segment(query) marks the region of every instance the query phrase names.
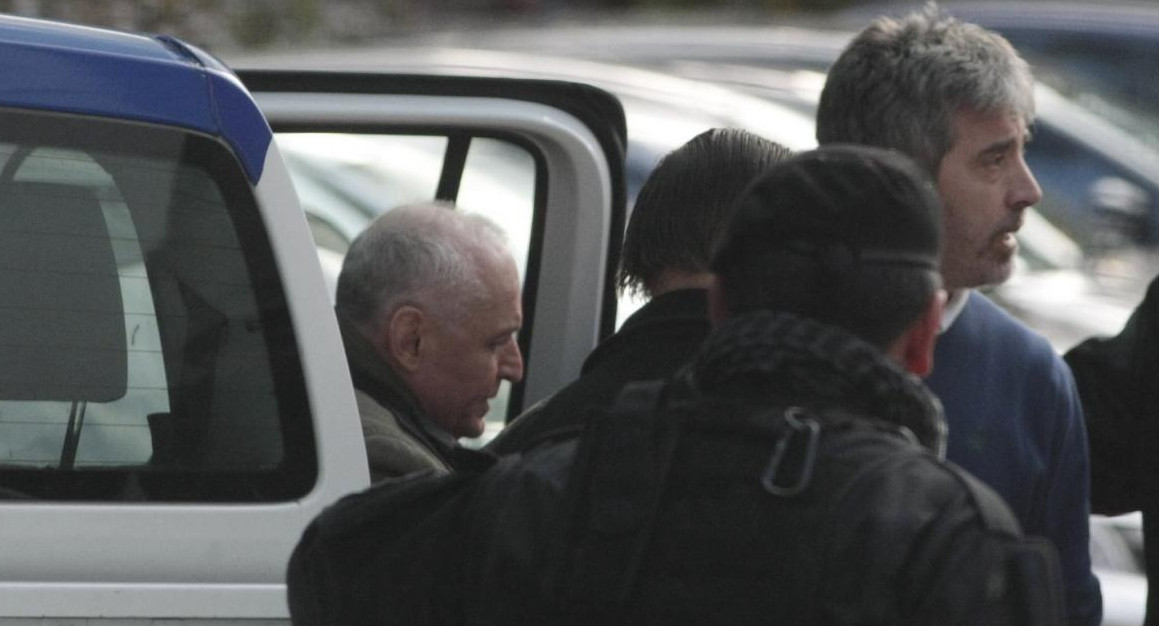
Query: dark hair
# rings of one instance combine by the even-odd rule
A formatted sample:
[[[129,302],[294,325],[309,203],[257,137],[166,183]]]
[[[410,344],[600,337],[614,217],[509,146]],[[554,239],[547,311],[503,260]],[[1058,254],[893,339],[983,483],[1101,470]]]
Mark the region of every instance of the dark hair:
[[[617,282],[622,290],[647,294],[650,286],[664,271],[709,272],[712,244],[737,197],[756,176],[774,164],[791,155],[789,148],[744,130],[727,128],[716,128],[703,132],[664,157],[653,171],[639,192],[625,235]]]

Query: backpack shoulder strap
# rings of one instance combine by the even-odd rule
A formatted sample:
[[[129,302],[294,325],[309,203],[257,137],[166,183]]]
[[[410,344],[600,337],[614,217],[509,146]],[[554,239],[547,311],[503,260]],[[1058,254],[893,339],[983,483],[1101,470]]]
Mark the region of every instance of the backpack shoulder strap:
[[[663,419],[664,400],[669,386],[665,380],[630,383],[622,390],[612,408],[592,421],[582,434],[565,493],[565,508],[569,527],[562,537],[563,552],[557,564],[560,570],[554,582],[554,595],[564,604],[560,608],[575,615],[613,614],[629,597],[650,538],[664,482],[678,438],[678,426],[674,420]]]

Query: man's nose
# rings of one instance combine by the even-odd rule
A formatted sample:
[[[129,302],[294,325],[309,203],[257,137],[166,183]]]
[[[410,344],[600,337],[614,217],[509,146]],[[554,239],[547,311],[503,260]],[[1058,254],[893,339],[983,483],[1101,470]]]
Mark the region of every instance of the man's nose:
[[[1013,174],[1014,178],[1009,191],[1010,195],[1008,204],[1013,210],[1020,211],[1038,203],[1042,198],[1042,190],[1024,158],[1020,156],[1017,171]]]
[[[501,359],[499,373],[500,378],[515,383],[519,382],[523,378],[524,368],[523,361],[520,349],[517,342],[512,340],[504,351]]]

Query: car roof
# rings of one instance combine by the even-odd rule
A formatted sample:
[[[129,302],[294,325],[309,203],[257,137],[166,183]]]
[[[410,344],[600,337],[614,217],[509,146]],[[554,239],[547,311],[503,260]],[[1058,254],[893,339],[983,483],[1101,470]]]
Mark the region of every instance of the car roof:
[[[292,69],[319,72],[371,72],[397,74],[417,73],[443,75],[531,78],[572,81],[591,84],[615,94],[623,104],[629,127],[629,139],[633,145],[650,146],[657,151],[657,158],[680,145],[700,131],[719,126],[745,127],[794,149],[805,149],[815,144],[807,117],[799,111],[780,103],[706,81],[693,81],[675,75],[624,64],[611,64],[585,59],[527,52],[421,44],[411,46],[393,44],[347,50],[331,49],[320,51],[245,55],[232,59],[230,64],[241,69]]]
[[[207,54],[172,38],[143,36],[57,22],[0,15],[0,71],[6,79],[0,89],[0,106],[104,117],[182,127],[221,138],[233,146],[253,183],[259,180],[272,133],[244,87],[226,67]]]

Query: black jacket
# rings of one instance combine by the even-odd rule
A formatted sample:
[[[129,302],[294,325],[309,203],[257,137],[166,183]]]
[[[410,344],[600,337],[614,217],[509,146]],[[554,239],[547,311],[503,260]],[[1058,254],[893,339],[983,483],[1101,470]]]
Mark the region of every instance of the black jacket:
[[[615,413],[595,423],[581,439],[549,442],[506,462],[478,501],[486,512],[471,522],[471,540],[485,558],[466,568],[470,580],[464,612],[468,623],[581,623],[706,624],[1057,624],[1061,618],[1061,588],[1056,555],[1047,543],[1023,541],[1012,514],[992,490],[939,458],[946,436],[939,403],[920,382],[866,344],[837,329],[787,315],[760,313],[731,320],[713,333],[687,371],[670,384],[659,427],[683,429],[669,457],[633,447],[631,430],[599,441],[596,434],[608,424],[625,424],[639,415]],[[656,472],[664,478],[655,515],[640,516],[634,495],[642,478]],[[652,520],[642,557],[621,539],[641,519]],[[621,591],[598,595],[606,579],[619,581],[630,564],[638,572]],[[572,506],[595,492],[609,496],[584,507]],[[625,601],[610,614],[605,596]],[[578,574],[567,570],[576,559],[584,563]],[[562,535],[565,548],[552,550]]]
[[[1113,338],[1091,338],[1070,350],[1064,357],[1072,370],[1084,408],[1090,446],[1092,511],[1112,515],[1136,511],[1143,512],[1145,563],[1151,589],[1159,582],[1151,573],[1159,572],[1159,281],[1158,277],[1151,284],[1143,300],[1120,333]],[[1159,593],[1151,592],[1148,597],[1146,625],[1159,625]]]
[[[671,375],[694,355],[709,331],[707,316],[707,291],[700,289],[689,289],[670,292],[654,298],[627,319],[616,333],[598,345],[585,361],[578,379],[547,399],[530,408],[517,418],[487,446],[488,450],[501,454],[524,450],[540,441],[546,434],[564,432],[582,425],[590,414],[591,409],[605,408],[611,405],[620,389],[629,382],[665,378]]]

